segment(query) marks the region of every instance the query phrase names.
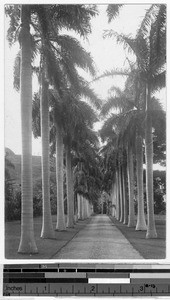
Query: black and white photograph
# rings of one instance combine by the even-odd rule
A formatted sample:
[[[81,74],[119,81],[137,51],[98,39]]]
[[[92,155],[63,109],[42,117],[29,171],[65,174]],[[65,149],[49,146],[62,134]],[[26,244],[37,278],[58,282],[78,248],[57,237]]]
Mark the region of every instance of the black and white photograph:
[[[4,182],[4,253],[5,259],[11,260],[82,260],[120,260],[124,262],[128,260],[165,260],[167,256],[166,233],[166,105],[166,68],[167,20],[166,13],[167,5],[163,3],[94,3],[50,4],[44,2],[40,4],[4,4],[5,86],[4,115],[4,149]]]

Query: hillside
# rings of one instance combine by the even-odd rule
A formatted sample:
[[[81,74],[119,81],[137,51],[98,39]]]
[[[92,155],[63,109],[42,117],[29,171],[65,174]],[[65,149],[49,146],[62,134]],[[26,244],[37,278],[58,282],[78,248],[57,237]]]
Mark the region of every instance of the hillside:
[[[6,147],[5,152],[6,157],[14,166],[14,168],[10,167],[7,167],[10,174],[11,179],[12,179],[14,184],[19,185],[21,184],[21,155],[16,155],[11,149],[7,148]],[[41,156],[32,156],[32,164],[33,180],[34,186],[37,182],[41,181]],[[55,172],[51,172],[51,176],[55,176]],[[53,166],[55,166],[55,162],[53,159]]]

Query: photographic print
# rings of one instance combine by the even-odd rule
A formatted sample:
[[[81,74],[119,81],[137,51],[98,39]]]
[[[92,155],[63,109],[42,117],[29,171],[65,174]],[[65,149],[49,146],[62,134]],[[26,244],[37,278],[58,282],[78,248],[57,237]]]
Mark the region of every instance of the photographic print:
[[[5,227],[5,259],[47,259],[112,260],[117,259],[128,260],[166,259],[166,72],[166,4],[109,4],[12,4],[4,6],[5,20],[5,209],[4,217]]]

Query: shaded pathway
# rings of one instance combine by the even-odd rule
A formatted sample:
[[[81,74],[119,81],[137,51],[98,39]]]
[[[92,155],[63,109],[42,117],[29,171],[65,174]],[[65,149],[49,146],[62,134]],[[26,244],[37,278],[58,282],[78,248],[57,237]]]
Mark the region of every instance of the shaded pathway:
[[[52,258],[56,259],[143,259],[139,252],[135,250],[129,242],[115,225],[111,222],[110,218],[106,215],[96,215],[98,216],[93,216],[89,224],[86,225],[85,228],[78,232],[74,238]]]

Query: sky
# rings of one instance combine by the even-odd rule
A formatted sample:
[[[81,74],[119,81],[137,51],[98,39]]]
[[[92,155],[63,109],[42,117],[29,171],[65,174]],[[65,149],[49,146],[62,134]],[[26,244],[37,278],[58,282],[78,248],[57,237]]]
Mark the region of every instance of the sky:
[[[92,19],[91,23],[92,25],[92,34],[89,36],[88,41],[80,40],[85,49],[90,52],[94,60],[98,74],[110,69],[124,67],[126,58],[125,53],[121,45],[117,45],[113,39],[103,39],[103,31],[107,29],[113,29],[120,33],[135,35],[137,29],[145,13],[145,11],[149,6],[145,4],[140,5],[136,4],[134,5],[130,4],[121,9],[119,17],[108,25],[106,10],[107,5],[99,5],[99,16]],[[5,40],[5,147],[9,148],[17,154],[21,154],[21,130],[20,107],[20,97],[18,92],[13,89],[13,70],[14,60],[19,48],[18,43],[10,48],[6,39]],[[105,101],[107,96],[108,89],[114,84],[123,87],[124,80],[119,77],[119,79],[109,79],[101,80],[92,85],[97,94]],[[33,155],[41,155],[41,138],[35,140],[33,137],[33,147],[32,149]],[[33,91],[37,90],[37,82],[34,77],[33,84]],[[5,19],[5,33],[8,27],[8,23]],[[160,97],[165,100],[165,93]]]

